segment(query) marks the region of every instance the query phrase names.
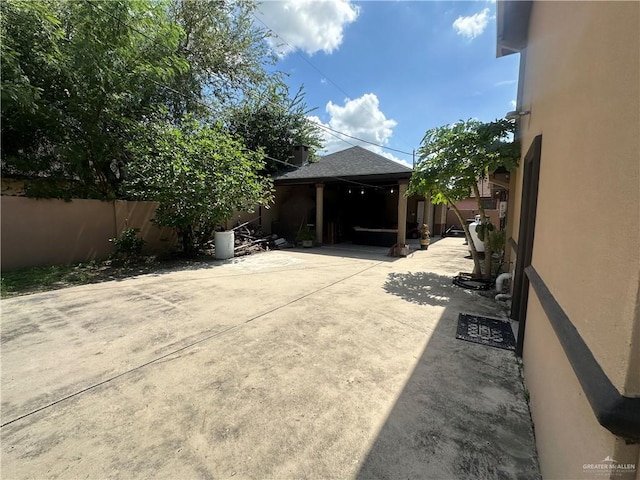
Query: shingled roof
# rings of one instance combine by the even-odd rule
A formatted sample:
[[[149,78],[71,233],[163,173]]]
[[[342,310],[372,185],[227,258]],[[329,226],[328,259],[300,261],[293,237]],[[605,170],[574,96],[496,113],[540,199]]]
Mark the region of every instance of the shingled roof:
[[[409,178],[413,170],[359,146],[356,146],[321,157],[319,161],[302,166],[274,176],[275,183],[307,183],[315,181],[327,181],[337,177],[344,178],[353,178],[374,180],[378,178],[382,180]]]

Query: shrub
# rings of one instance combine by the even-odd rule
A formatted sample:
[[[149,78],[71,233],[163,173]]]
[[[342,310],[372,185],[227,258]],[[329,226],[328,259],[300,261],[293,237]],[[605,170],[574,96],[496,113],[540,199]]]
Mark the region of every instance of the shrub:
[[[146,241],[138,236],[140,229],[138,228],[128,228],[123,231],[119,237],[109,239],[109,241],[113,243],[115,247],[115,250],[111,258],[128,260],[140,258],[142,249]]]

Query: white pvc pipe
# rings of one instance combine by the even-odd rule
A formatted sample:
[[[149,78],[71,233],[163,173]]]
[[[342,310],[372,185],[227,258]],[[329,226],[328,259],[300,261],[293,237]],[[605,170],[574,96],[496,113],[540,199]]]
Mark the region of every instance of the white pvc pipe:
[[[503,289],[503,282],[512,278],[512,277],[511,273],[502,273],[497,277],[496,282],[496,289],[498,293],[501,293]]]
[[[495,296],[495,300],[498,301],[506,301],[511,299],[511,295],[509,294],[504,294],[500,293]]]

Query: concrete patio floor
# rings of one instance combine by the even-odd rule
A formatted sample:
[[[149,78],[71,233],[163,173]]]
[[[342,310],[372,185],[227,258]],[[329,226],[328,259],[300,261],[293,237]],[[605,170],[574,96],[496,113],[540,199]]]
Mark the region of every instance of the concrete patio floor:
[[[456,319],[461,312],[498,316],[494,300],[451,286],[451,275],[472,269],[461,239],[447,238],[404,259],[385,258],[384,250],[337,247],[268,252],[197,269],[180,270],[2,300],[1,401],[1,478],[240,478],[273,479],[539,478],[531,422],[515,354],[455,339]]]

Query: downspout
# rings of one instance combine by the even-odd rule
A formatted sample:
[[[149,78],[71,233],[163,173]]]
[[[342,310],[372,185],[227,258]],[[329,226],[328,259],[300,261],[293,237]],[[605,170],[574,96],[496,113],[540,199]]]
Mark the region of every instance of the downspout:
[[[511,295],[507,293],[501,293],[503,289],[503,282],[512,278],[512,273],[501,273],[496,279],[496,289],[498,293],[495,297],[495,301],[507,301],[511,299]]]

